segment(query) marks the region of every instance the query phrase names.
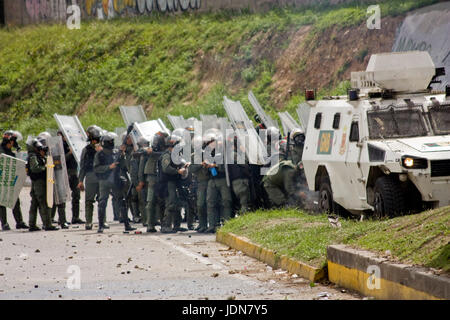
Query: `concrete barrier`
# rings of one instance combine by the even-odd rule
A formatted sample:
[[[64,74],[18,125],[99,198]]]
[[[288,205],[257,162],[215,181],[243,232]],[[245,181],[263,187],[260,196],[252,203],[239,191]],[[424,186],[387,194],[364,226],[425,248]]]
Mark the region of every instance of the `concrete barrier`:
[[[317,268],[283,255],[278,255],[275,251],[267,249],[253,243],[248,239],[229,233],[218,231],[216,237],[216,241],[222,243],[242,252],[249,256],[265,263],[275,269],[281,269],[309,280],[312,282],[316,282],[326,278],[326,268]]]
[[[330,281],[338,285],[358,292],[364,295],[374,297],[378,299],[403,300],[420,299],[450,299],[450,278],[444,275],[439,276],[435,275],[428,271],[410,265],[398,264],[387,261],[388,259],[378,258],[376,254],[363,250],[354,249],[344,245],[332,245],[327,248],[328,270],[328,277]]]

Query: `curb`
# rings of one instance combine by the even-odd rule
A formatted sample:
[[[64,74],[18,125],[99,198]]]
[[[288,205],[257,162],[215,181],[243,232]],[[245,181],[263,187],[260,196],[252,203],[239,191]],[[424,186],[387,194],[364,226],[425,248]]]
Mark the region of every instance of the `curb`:
[[[355,249],[344,245],[331,245],[327,247],[328,273],[328,277],[330,281],[340,286],[359,292],[364,295],[373,297],[379,299],[400,300],[425,299],[450,299],[450,278],[445,276],[438,276],[419,268],[414,267],[410,265],[398,264],[390,262],[386,259],[380,258],[374,253],[364,250]],[[377,270],[373,276],[372,271],[375,269]]]
[[[229,233],[218,231],[216,235],[216,241],[222,243],[242,252],[249,256],[261,261],[276,269],[280,268],[291,273],[296,274],[301,277],[308,279],[312,282],[316,282],[322,279],[326,278],[326,267],[322,268],[316,268],[299,261],[295,260],[284,255],[278,255],[275,251],[266,249],[251,242],[246,238]]]

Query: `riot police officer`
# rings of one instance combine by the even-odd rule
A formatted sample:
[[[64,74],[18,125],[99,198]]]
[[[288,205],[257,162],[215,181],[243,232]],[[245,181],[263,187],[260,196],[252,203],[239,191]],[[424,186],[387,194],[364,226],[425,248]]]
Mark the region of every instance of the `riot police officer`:
[[[166,206],[161,229],[161,233],[173,233],[179,231],[186,231],[187,229],[180,227],[181,223],[180,200],[178,196],[178,190],[180,187],[180,183],[181,179],[186,178],[188,174],[188,167],[189,163],[183,163],[182,159],[177,155],[172,155],[172,152],[177,144],[183,140],[177,135],[172,135],[168,143],[168,148],[161,157],[161,170],[160,175],[162,176],[161,180],[167,183],[167,191]],[[180,163],[176,163],[172,160],[177,157]]]
[[[99,194],[99,185],[97,177],[94,171],[94,159],[96,152],[96,145],[99,144],[101,135],[101,129],[97,126],[94,125],[87,128],[88,144],[82,151],[80,162],[79,182],[78,187],[81,191],[85,191],[85,212],[86,222],[85,226],[86,230],[91,230],[92,228],[93,213],[94,203]],[[103,221],[103,225],[106,229],[107,227]]]
[[[37,212],[38,208],[44,226],[44,230],[49,231],[58,230],[60,229],[52,225],[51,218],[51,213],[47,203],[47,179],[46,154],[48,153],[48,149],[43,139],[35,138],[30,142],[27,165],[27,171],[32,183],[31,186],[31,203],[29,217],[29,231],[38,231],[41,229],[36,226]]]
[[[65,209],[66,207],[65,203],[58,203],[58,204],[54,202],[53,206],[50,210],[50,214],[52,221],[56,223],[57,222],[53,220],[56,214],[56,211],[58,211],[58,223],[61,227],[63,229],[67,229],[70,227],[69,226],[66,219],[66,213]],[[50,144],[50,140],[52,137],[50,133],[45,131],[40,133],[37,138],[40,139],[45,146],[49,146]],[[61,165],[61,159],[57,160],[55,157],[53,160],[54,165],[56,169],[56,167]],[[57,184],[57,181],[53,182]]]
[[[219,155],[220,145],[218,144],[222,143],[222,135],[212,133],[205,138],[206,142],[205,155],[207,155],[206,159],[203,164],[209,171],[210,178],[208,182],[207,193],[207,211],[208,229],[204,232],[209,233],[215,233],[216,229],[220,224],[220,216],[216,209],[220,197],[223,208],[223,218],[225,221],[231,218],[232,210],[232,197],[230,188],[227,184],[226,175],[226,171],[224,163],[224,154]],[[209,155],[213,158],[208,159]],[[220,161],[215,161],[216,158]]]
[[[17,143],[22,140],[22,135],[17,131],[7,130],[3,135],[3,139],[0,146],[0,154],[5,154],[12,157],[16,157],[16,154],[12,150],[13,147],[18,151],[20,151],[20,147]],[[13,209],[13,215],[15,219],[16,223],[16,229],[28,229],[28,226],[24,223],[22,215],[20,203],[20,199],[18,199]],[[2,226],[2,230],[10,230],[10,227],[7,221],[7,212],[6,207],[0,206],[0,219]]]
[[[70,190],[71,188],[72,210],[72,215],[71,224],[84,224],[85,222],[79,218],[80,211],[80,189],[78,188],[79,180],[77,170],[78,172],[78,165],[72,152],[66,140],[66,139],[61,130],[59,130],[57,134],[62,137],[66,163],[69,182]]]
[[[290,157],[292,161],[294,164],[298,163],[302,160],[303,148],[304,148],[305,136],[304,131],[298,128],[293,130],[290,134],[290,142],[292,146],[289,153],[290,153]]]
[[[209,171],[206,167],[205,163],[201,164],[193,162],[195,163],[190,166],[192,174],[196,176],[195,177],[197,182],[197,197],[196,201],[198,218],[199,218],[199,224],[195,231],[200,233],[204,233],[208,227],[207,214],[207,190],[209,178]],[[203,155],[203,149],[207,146],[203,144],[203,138],[200,136],[195,136],[193,140],[194,154],[192,155],[195,160],[195,153],[197,150],[201,150]]]
[[[162,187],[158,177],[158,162],[166,147],[166,143],[165,141],[167,134],[160,133],[156,133],[153,138],[152,147],[149,147],[150,143],[143,137],[139,138],[138,142],[144,149],[145,147],[139,166],[139,184],[136,191],[142,191],[145,185],[147,188],[147,193],[145,211],[147,226],[147,232],[156,232],[155,226],[156,226],[158,218],[157,212],[161,210],[161,203],[162,199],[160,196],[160,188]]]
[[[123,183],[124,183],[120,174],[120,170],[125,167],[123,154],[114,149],[114,137],[111,133],[107,133],[101,137],[100,141],[102,149],[95,154],[94,159],[94,171],[97,176],[99,183],[99,195],[98,214],[99,226],[98,233],[102,233],[104,229],[104,224],[106,217],[106,211],[107,203],[110,193],[119,201],[120,206],[121,216],[125,226],[125,231],[132,231],[137,229],[132,227],[131,226],[128,219],[126,203],[122,193]]]
[[[285,206],[286,207],[300,207],[303,205],[304,193],[298,189],[298,185],[302,176],[301,171],[301,162],[297,164],[293,164],[291,160],[282,160],[270,169],[263,179],[263,184],[272,206],[279,207]]]

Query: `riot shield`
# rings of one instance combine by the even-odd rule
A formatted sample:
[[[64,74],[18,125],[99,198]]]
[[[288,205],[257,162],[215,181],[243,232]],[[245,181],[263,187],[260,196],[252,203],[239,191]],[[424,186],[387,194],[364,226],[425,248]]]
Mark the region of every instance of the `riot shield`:
[[[265,126],[267,128],[271,127],[275,127],[279,130],[279,126],[278,123],[265,113],[265,112],[254,95],[252,91],[250,91],[248,95],[248,98],[255,111],[258,115]]]
[[[239,101],[236,102],[224,97],[223,105],[239,140],[239,141],[244,147],[250,164],[264,165],[267,161],[267,152],[263,142],[260,138],[247,115],[244,109]]]
[[[297,111],[297,114],[300,121],[300,125],[302,130],[306,133],[307,128],[308,124],[311,108],[307,103],[303,103],[299,105],[296,111]]]
[[[46,160],[46,176],[47,180],[46,185],[46,191],[47,207],[52,208],[54,204],[54,187],[55,183],[54,176],[54,165],[53,158],[51,155],[47,155]]]
[[[149,141],[151,146],[154,135],[158,132],[165,132],[171,134],[170,130],[167,128],[161,119],[153,120],[140,123],[135,123],[131,132],[132,141],[136,150],[138,149],[137,142],[140,137],[145,137]]]
[[[205,115],[201,114],[200,116],[203,126],[203,132],[205,132],[210,129],[219,129],[220,131],[220,125],[218,117],[215,115]]]
[[[58,205],[64,203],[68,201],[70,197],[70,189],[65,158],[65,156],[62,138],[60,136],[56,136],[51,138],[47,141],[49,149],[49,154],[53,159],[53,169],[54,191],[53,193],[54,197],[54,204]]]
[[[229,130],[227,120],[226,118],[220,118],[219,120],[220,128],[222,135],[222,150],[224,157],[224,165],[226,178],[226,182],[228,187],[231,187],[231,184],[229,176],[228,168],[229,160],[235,160],[233,159],[229,159],[230,154],[232,154],[232,151],[233,143],[228,141],[228,134],[229,136],[231,130]]]
[[[77,116],[69,116],[59,115],[55,113],[54,116],[59,128],[62,132],[78,164],[80,163],[81,155],[83,149],[87,144],[87,136]]]
[[[127,129],[122,127],[118,127],[120,128],[115,128],[115,131],[114,131],[117,136],[114,140],[115,140],[115,147],[117,148],[124,143],[121,141],[121,137],[123,133],[127,131]]]
[[[26,161],[21,160],[4,154],[0,154],[0,205],[9,208],[13,209],[20,194],[21,189],[24,185],[26,177]]]
[[[186,128],[186,121],[183,116],[177,116],[167,115],[168,119],[172,126],[175,131],[175,129],[184,128],[182,129]]]
[[[194,124],[199,121],[199,120],[193,117],[186,119],[185,122],[186,127],[194,127]]]
[[[287,111],[283,112],[279,112],[278,114],[280,118],[282,124],[283,130],[284,135],[287,136],[290,132],[296,128],[301,128],[301,127],[293,118]]]
[[[124,121],[127,127],[133,123],[139,123],[146,122],[147,120],[145,113],[142,106],[140,105],[138,106],[120,106],[120,111]]]

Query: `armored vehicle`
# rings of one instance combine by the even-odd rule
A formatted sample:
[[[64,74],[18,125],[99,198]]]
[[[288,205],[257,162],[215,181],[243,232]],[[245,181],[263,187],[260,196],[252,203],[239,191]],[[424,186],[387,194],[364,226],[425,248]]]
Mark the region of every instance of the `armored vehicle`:
[[[321,210],[341,214],[353,214],[372,213],[379,217],[396,215],[450,205],[450,86],[443,92],[435,92],[430,88],[446,71],[442,68],[436,68],[428,52],[412,51],[397,53],[372,54],[365,72],[351,72],[352,87],[347,96],[331,97],[318,101],[314,100],[314,91],[307,90],[307,102],[310,108],[303,158],[303,165],[309,189],[320,192],[319,205]]]

